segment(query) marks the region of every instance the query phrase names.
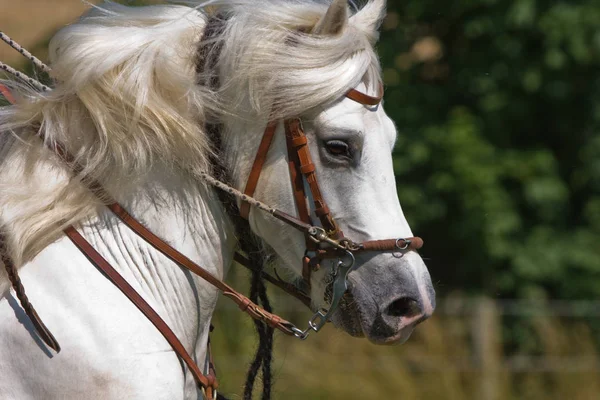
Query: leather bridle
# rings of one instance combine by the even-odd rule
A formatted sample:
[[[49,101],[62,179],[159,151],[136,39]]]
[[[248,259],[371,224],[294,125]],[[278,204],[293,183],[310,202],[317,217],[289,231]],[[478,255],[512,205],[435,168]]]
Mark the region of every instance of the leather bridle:
[[[319,331],[324,325],[335,310],[347,288],[346,278],[355,261],[354,254],[367,251],[405,251],[416,250],[422,247],[423,241],[418,237],[377,240],[357,243],[346,237],[335,221],[320,189],[315,169],[308,146],[308,140],[299,118],[292,118],[284,121],[288,158],[288,164],[298,219],[312,227],[304,232],[306,245],[306,250],[302,262],[303,266],[302,275],[304,282],[302,286],[310,289],[312,272],[319,270],[322,259],[337,258],[338,263],[333,272],[333,291],[330,308],[317,311],[309,322],[309,327],[303,331],[296,331],[297,337],[306,338],[310,331]],[[253,197],[277,127],[277,122],[270,122],[264,132],[244,190],[245,195]],[[379,84],[379,96],[370,96],[355,89],[350,89],[344,96],[364,106],[379,106],[383,96],[383,85]],[[310,215],[309,198],[304,187],[308,186],[314,207],[313,211],[320,222],[320,226],[314,226]],[[248,219],[251,205],[242,199],[240,214],[244,219]]]
[[[253,198],[277,125],[276,121],[270,122],[265,130],[243,193],[207,174],[200,174],[205,182],[241,200],[240,215],[247,219],[252,206],[268,213],[304,233],[307,251],[303,260],[303,277],[306,287],[310,287],[311,273],[318,269],[322,259],[338,259],[332,271],[332,296],[329,308],[318,310],[309,321],[306,330],[298,329],[294,324],[266,311],[172,247],[151,232],[132,216],[116,201],[107,201],[108,209],[145,241],[175,263],[199,276],[220,290],[250,316],[288,335],[305,339],[311,331],[319,331],[332,316],[347,288],[347,275],[353,267],[356,253],[372,251],[392,251],[400,253],[419,249],[424,242],[419,237],[387,239],[358,243],[346,238],[334,219],[322,195],[308,147],[308,141],[298,118],[284,120],[289,166],[298,218],[271,207]],[[143,298],[93,247],[72,225],[63,231],[75,245],[111,282],[117,286],[156,327],[188,367],[207,399],[213,399],[218,388],[209,348],[209,373],[202,373],[175,334],[164,321]],[[44,342],[56,351],[61,351],[58,342],[44,324],[27,298],[18,276],[16,267],[8,256],[7,241],[0,231],[0,254],[18,299]],[[377,106],[380,102],[384,91],[380,84],[380,94],[374,98],[352,88],[345,97],[367,106]],[[56,144],[50,147],[72,170],[79,177],[83,169],[62,145]],[[272,282],[309,305],[310,296],[292,285],[270,276],[264,275]],[[82,183],[100,199],[113,199],[99,183],[86,177],[81,177]],[[320,227],[312,224],[304,183],[305,179],[314,205],[313,210],[320,222]],[[235,258],[237,262],[245,263],[245,258],[238,254]]]

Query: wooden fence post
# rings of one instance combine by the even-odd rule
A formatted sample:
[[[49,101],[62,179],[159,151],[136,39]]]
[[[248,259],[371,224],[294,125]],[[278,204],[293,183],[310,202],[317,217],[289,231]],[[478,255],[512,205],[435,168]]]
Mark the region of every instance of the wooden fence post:
[[[498,400],[502,398],[501,389],[501,365],[502,361],[501,356],[501,321],[497,306],[494,300],[486,297],[482,297],[475,300],[474,310],[472,318],[473,355],[475,365],[479,372],[480,380],[476,389],[477,393],[476,398],[480,400]]]

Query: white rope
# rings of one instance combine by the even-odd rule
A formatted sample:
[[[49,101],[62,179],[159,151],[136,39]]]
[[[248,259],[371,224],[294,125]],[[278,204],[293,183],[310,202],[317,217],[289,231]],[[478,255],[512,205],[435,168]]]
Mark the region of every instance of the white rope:
[[[47,73],[51,73],[51,68],[44,63],[20,45],[7,35],[0,31],[0,39],[7,43],[10,46],[17,51],[22,55],[30,60],[34,65],[42,70]]]
[[[0,70],[3,70],[12,75],[25,82],[29,84],[35,88],[43,92],[50,91],[52,90],[49,87],[34,79],[28,76],[1,62],[0,63]]]
[[[273,214],[276,212],[276,209],[252,197],[247,195],[232,187],[214,178],[205,172],[201,172],[199,175],[201,179],[202,179],[209,184],[223,191],[233,195],[238,198],[268,213]]]

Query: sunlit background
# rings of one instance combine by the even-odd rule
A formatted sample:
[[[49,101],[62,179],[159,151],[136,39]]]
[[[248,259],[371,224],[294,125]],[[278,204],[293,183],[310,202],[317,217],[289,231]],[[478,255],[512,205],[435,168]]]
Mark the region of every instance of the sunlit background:
[[[382,61],[386,88],[385,109],[395,121],[399,132],[394,165],[401,203],[415,234],[424,237],[426,244],[421,253],[427,262],[438,294],[438,308],[434,317],[419,327],[405,346],[380,347],[349,337],[330,326],[304,343],[276,334],[274,399],[600,399],[600,301],[600,136],[600,3],[596,0],[562,1],[520,0],[390,1],[378,48]],[[0,0],[0,29],[45,59],[45,48],[51,35],[89,7],[78,0]],[[241,398],[244,375],[258,342],[251,322],[226,301],[220,301],[212,342],[223,392],[232,398]],[[271,289],[276,312],[304,326],[309,315],[300,304]],[[26,71],[32,71],[9,46],[0,46],[0,60]],[[247,287],[248,274],[235,265],[228,279],[237,287]]]

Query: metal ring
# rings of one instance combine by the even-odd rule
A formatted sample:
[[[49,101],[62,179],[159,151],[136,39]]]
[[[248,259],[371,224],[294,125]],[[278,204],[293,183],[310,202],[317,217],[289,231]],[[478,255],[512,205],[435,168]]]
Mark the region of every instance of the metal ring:
[[[397,239],[396,240],[396,244],[395,242],[396,247],[400,250],[405,250],[410,246],[411,242],[412,241],[403,238],[399,238]],[[405,242],[404,243],[403,247],[402,245],[401,247],[399,243],[401,241]]]
[[[307,336],[308,338],[309,331],[303,331],[298,328],[294,326],[292,326],[291,329],[294,334],[295,337],[300,339],[301,340],[306,340]]]

